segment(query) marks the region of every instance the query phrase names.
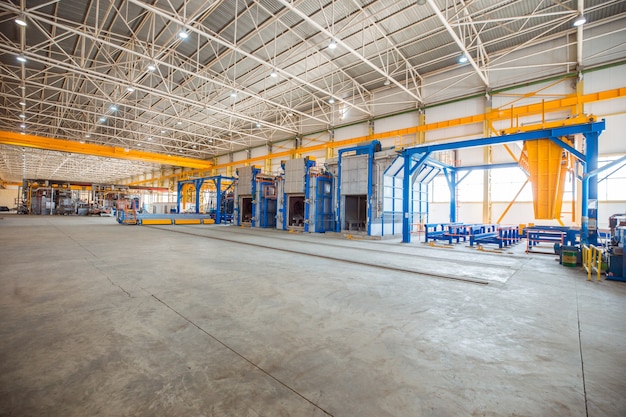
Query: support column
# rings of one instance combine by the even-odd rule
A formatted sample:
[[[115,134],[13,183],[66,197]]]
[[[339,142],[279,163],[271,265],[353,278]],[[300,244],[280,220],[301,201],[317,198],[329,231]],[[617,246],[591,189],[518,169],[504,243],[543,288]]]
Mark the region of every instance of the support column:
[[[457,203],[456,199],[457,183],[457,174],[456,170],[450,170],[449,176],[447,172],[446,175],[448,182],[450,194],[450,208],[449,222],[453,223],[457,222],[457,216],[456,207]]]
[[[572,213],[571,217],[574,224],[580,224],[581,221],[580,216],[582,216],[582,205],[580,197],[582,194],[582,182],[577,180],[576,179],[576,174],[579,174],[579,170],[575,170],[573,177],[571,209]],[[584,93],[584,81],[582,72],[579,72],[576,82],[576,88],[577,104],[573,110],[574,116],[584,114],[584,106],[580,99]],[[580,151],[584,151],[582,144],[577,144],[576,141],[581,141],[581,135],[576,135],[577,140],[573,143],[575,148]],[[580,165],[578,161],[575,165],[575,169]]]
[[[221,211],[222,201],[222,191],[221,176],[219,176],[215,179],[213,179],[213,183],[214,183],[216,190],[216,198],[215,215],[215,219],[214,219],[216,224],[220,224],[222,215]]]
[[[491,178],[491,169],[487,169],[483,171],[483,213],[482,220],[484,224],[488,224],[492,223],[492,201]],[[486,164],[492,164],[493,160],[492,155],[492,146],[486,146],[483,151],[483,162]],[[486,97],[485,114],[489,114],[492,110],[492,97],[487,92]],[[491,132],[488,119],[483,122],[483,137],[487,138],[491,136]]]
[[[270,157],[265,159],[264,170],[265,173],[268,173],[272,172],[272,158]],[[267,152],[268,156],[271,155],[272,151],[272,145],[273,144],[269,143],[267,145]]]
[[[292,153],[291,158],[292,159],[296,159],[301,158],[301,152],[297,151],[302,147],[302,138],[300,135],[296,135],[295,139],[294,140],[294,148],[295,152]]]
[[[416,145],[423,144],[426,142],[426,131],[424,130],[418,130],[417,134],[416,135]],[[418,115],[418,126],[422,126],[426,124],[426,118],[425,111],[424,109],[420,109]]]
[[[196,189],[195,204],[196,204],[195,213],[198,214],[200,213],[201,197],[201,189],[203,185],[204,180],[196,180],[194,181],[195,191]]]
[[[233,166],[229,164],[226,168],[226,176],[233,177]],[[232,163],[234,162],[234,157],[233,153],[229,153],[229,163],[233,164]]]
[[[334,141],[335,137],[335,133],[333,129],[330,130],[328,130],[329,138],[328,143],[326,149],[326,159],[328,159],[333,158],[335,153],[334,150],[334,146],[331,145]]]
[[[411,154],[404,153],[403,157],[404,161],[403,171],[402,204],[402,210],[403,214],[402,223],[402,243],[410,243],[411,241],[410,229],[411,225],[410,213],[411,209],[411,179],[410,166]]]
[[[597,222],[598,206],[597,175],[587,177],[587,174],[597,169],[598,165],[598,132],[594,132],[585,134],[586,162],[584,168],[584,176],[582,188],[581,242],[596,245],[597,243]]]

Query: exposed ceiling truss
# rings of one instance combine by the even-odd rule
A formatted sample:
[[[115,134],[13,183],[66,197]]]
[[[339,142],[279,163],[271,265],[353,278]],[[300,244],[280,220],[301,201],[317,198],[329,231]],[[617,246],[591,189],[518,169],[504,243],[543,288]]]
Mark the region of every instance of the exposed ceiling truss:
[[[514,55],[518,50],[569,36],[578,55],[549,63],[559,69],[582,67],[583,30],[572,27],[572,21],[582,10],[593,25],[626,20],[626,2],[619,0],[357,0],[87,0],[7,0],[0,3],[0,130],[75,141],[211,160],[215,157],[329,129],[347,123],[366,121],[385,113],[378,98],[398,109],[416,109],[445,99],[451,87],[470,82],[489,92],[494,72],[524,67],[525,63]],[[126,166],[116,162],[101,170],[83,156],[2,146],[0,150],[0,178],[16,180],[35,175],[61,177],[74,171],[76,181],[118,180],[159,168],[156,164]],[[596,60],[609,62],[626,58],[626,48],[617,44]],[[460,72],[458,59],[462,54],[468,60]],[[23,17],[27,26],[16,25],[15,17]]]

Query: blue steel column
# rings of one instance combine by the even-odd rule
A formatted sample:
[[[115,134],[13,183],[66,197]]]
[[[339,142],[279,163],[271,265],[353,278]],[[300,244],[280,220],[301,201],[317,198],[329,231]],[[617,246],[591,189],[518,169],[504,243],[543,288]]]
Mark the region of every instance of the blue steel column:
[[[372,205],[373,183],[373,175],[374,153],[374,146],[371,146],[368,152],[368,173],[367,196],[367,203],[368,207],[367,212],[367,235],[371,236],[372,210]]]
[[[450,222],[454,224],[457,220],[456,205],[456,198],[457,176],[457,170],[450,170],[449,186],[450,192]]]
[[[308,160],[305,160],[305,178],[304,183],[305,191],[304,214],[304,231],[309,233],[309,225],[310,205],[309,201],[310,197],[310,181],[309,170],[310,166]]]
[[[200,191],[202,187],[204,181],[203,179],[199,179],[194,181],[194,184],[196,192],[196,196],[195,201],[196,199],[196,204],[195,213],[199,215],[200,204],[201,200]]]
[[[216,187],[216,193],[217,197],[216,201],[215,218],[215,222],[216,224],[220,224],[221,220],[221,207],[222,199],[221,180],[221,176],[218,176],[215,180],[214,178],[214,183]]]
[[[581,242],[596,245],[597,243],[597,206],[598,202],[597,181],[597,176],[587,177],[587,174],[597,169],[598,165],[598,140],[599,132],[590,132],[584,134],[586,141],[586,146],[583,182],[582,187],[582,194],[581,198],[582,202],[581,235]],[[589,207],[590,202],[594,202],[594,208]]]
[[[251,199],[251,227],[255,227],[255,223],[257,204],[257,197],[256,176],[256,172],[254,168],[252,170]],[[259,216],[260,218],[260,214],[259,212]]]
[[[341,184],[342,156],[343,152],[339,150],[338,154],[337,177],[337,192],[336,219],[335,231],[339,233],[341,230]]]
[[[181,194],[182,188],[184,184],[180,182],[178,182],[177,185],[177,213],[180,213],[181,211]]]
[[[403,243],[410,243],[411,239],[410,230],[410,208],[411,186],[410,163],[412,156],[406,152],[403,153],[404,161],[404,165],[403,169],[404,173],[403,178],[402,201],[402,212],[403,216],[402,221],[402,239]]]
[[[284,180],[283,182],[283,192],[282,213],[282,230],[287,230],[287,195],[284,191]]]

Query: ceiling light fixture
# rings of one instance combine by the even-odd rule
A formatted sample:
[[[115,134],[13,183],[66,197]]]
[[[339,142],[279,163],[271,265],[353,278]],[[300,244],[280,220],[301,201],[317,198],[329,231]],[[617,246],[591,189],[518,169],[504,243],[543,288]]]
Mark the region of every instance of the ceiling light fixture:
[[[24,27],[27,26],[27,23],[24,17],[25,16],[19,16],[14,19],[15,23],[19,25]]]
[[[85,138],[89,138],[92,136],[90,134],[86,134],[85,137]]]
[[[584,25],[586,22],[586,17],[581,13],[579,13],[573,23],[573,26],[577,27],[580,26]]]
[[[177,124],[178,125],[182,125],[182,121],[178,121]]]
[[[458,58],[458,62],[462,64],[468,62],[468,57],[464,54],[463,54]]]
[[[178,35],[182,40],[186,39],[190,36],[189,35],[186,31],[182,30],[178,33]]]
[[[27,61],[28,60],[24,57],[25,56],[21,54],[16,57],[17,61],[21,62],[22,63],[26,63]]]
[[[153,138],[152,137],[148,137],[147,140],[149,141],[153,141]]]
[[[278,77],[278,75],[276,71],[274,69],[270,74],[271,77],[274,78]]]
[[[155,71],[156,71],[156,66],[153,64],[149,64],[147,67],[148,70],[152,72]]]
[[[337,44],[335,40],[333,39],[332,38],[328,45],[328,49],[330,49],[332,50],[337,48]]]
[[[108,120],[104,117],[100,117],[99,120],[101,123],[104,123]]]
[[[80,140],[79,142],[80,144],[84,144],[86,142],[84,140]]]
[[[25,101],[21,101],[18,103],[22,106],[26,106],[26,102]]]
[[[118,110],[117,106],[113,105],[111,107],[110,105],[110,109],[112,112],[116,112]]]
[[[230,95],[232,98],[236,98],[237,97],[237,93],[233,91],[233,93],[232,91]]]
[[[427,1],[425,0],[417,0],[416,3],[416,4],[421,6],[426,4]]]
[[[135,88],[131,86],[128,86],[126,90],[131,93],[135,91]]]
[[[256,123],[255,127],[256,126],[258,128],[262,127],[261,126],[261,124],[260,123]]]
[[[19,115],[19,117],[23,119],[26,118],[26,115],[22,113],[22,114]]]
[[[328,101],[328,103],[332,104],[336,102],[335,101],[334,98],[331,97]]]
[[[26,126],[23,122],[21,125],[20,123],[20,127],[23,129],[27,127]]]
[[[391,84],[389,83],[391,83],[389,79],[387,79],[384,81],[384,85],[387,86]]]

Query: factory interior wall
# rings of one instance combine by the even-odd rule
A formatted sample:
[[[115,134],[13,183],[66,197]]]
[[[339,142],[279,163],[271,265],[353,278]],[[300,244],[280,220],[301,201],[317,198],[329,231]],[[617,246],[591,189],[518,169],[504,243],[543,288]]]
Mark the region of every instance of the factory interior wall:
[[[606,129],[600,136],[600,156],[623,156],[626,152],[626,141],[623,134],[626,124],[626,97],[586,104],[583,111],[606,120]],[[558,99],[575,92],[575,76],[528,84],[491,95],[491,105],[493,109],[531,104],[546,100]],[[485,111],[489,103],[484,95],[479,94],[474,97],[446,104],[429,106],[424,109],[426,123],[430,123],[479,114]],[[584,72],[584,94],[625,87],[623,75],[626,71],[626,65],[615,65]],[[484,137],[482,122],[426,132],[426,142],[441,141],[460,141]],[[395,115],[383,117],[373,121],[374,133],[380,133],[419,125],[419,112],[409,111]],[[515,202],[501,223],[508,224],[537,223],[543,224],[556,223],[534,219],[532,203],[528,201]],[[482,223],[482,201],[463,199],[463,192],[458,200],[459,207],[458,220],[463,222]],[[471,148],[458,151],[454,154],[449,152],[450,161],[465,165],[481,164],[485,162],[483,148]],[[337,128],[332,132],[336,141],[367,136],[370,126],[367,121]],[[598,218],[600,227],[606,227],[608,215],[626,211],[625,203],[618,198],[607,197],[609,202],[600,197],[600,210]],[[244,160],[250,157],[261,157],[270,151],[269,146],[261,146],[248,151],[240,151],[217,157],[218,164]],[[448,222],[449,203],[438,201],[430,203],[429,222]],[[302,136],[302,147],[317,145],[331,140],[331,131],[322,131]],[[416,144],[416,135],[381,139],[383,149],[398,146],[410,146]],[[510,201],[497,193],[493,193],[492,218],[495,223]],[[374,106],[377,114],[387,114],[398,109],[383,104],[393,102],[392,96],[375,95],[382,100]],[[491,160],[495,163],[512,162],[512,157],[500,146],[493,146]],[[272,144],[271,149],[273,153],[294,149],[296,142],[294,138]],[[536,69],[529,68],[516,74],[516,82],[523,80],[531,81],[537,76]],[[310,153],[306,152],[300,155],[314,157],[319,165],[325,162],[327,154],[325,149]],[[542,115],[533,115],[513,122],[522,125],[541,123]],[[546,120],[562,119],[571,115],[569,108],[546,115]],[[513,80],[499,75],[494,78],[494,90],[504,87]],[[279,173],[281,157],[270,160],[271,173]],[[496,130],[511,127],[511,120],[506,120],[493,123]],[[508,146],[518,155],[521,150],[521,144],[513,143]],[[432,85],[423,91],[426,98],[429,91],[436,91],[437,85]],[[263,159],[252,163],[264,168],[268,166]],[[564,224],[573,224],[566,213],[563,218]],[[221,175],[226,173],[226,168],[218,170]],[[562,68],[556,75],[565,73]],[[566,204],[563,211],[570,211]],[[518,59],[512,54],[509,59]],[[498,175],[496,170],[491,175]],[[536,59],[542,59],[538,54]],[[468,90],[466,95],[473,92]]]
[[[16,189],[0,189],[0,206],[5,206],[11,209],[16,208],[16,200],[19,196],[17,187]]]

